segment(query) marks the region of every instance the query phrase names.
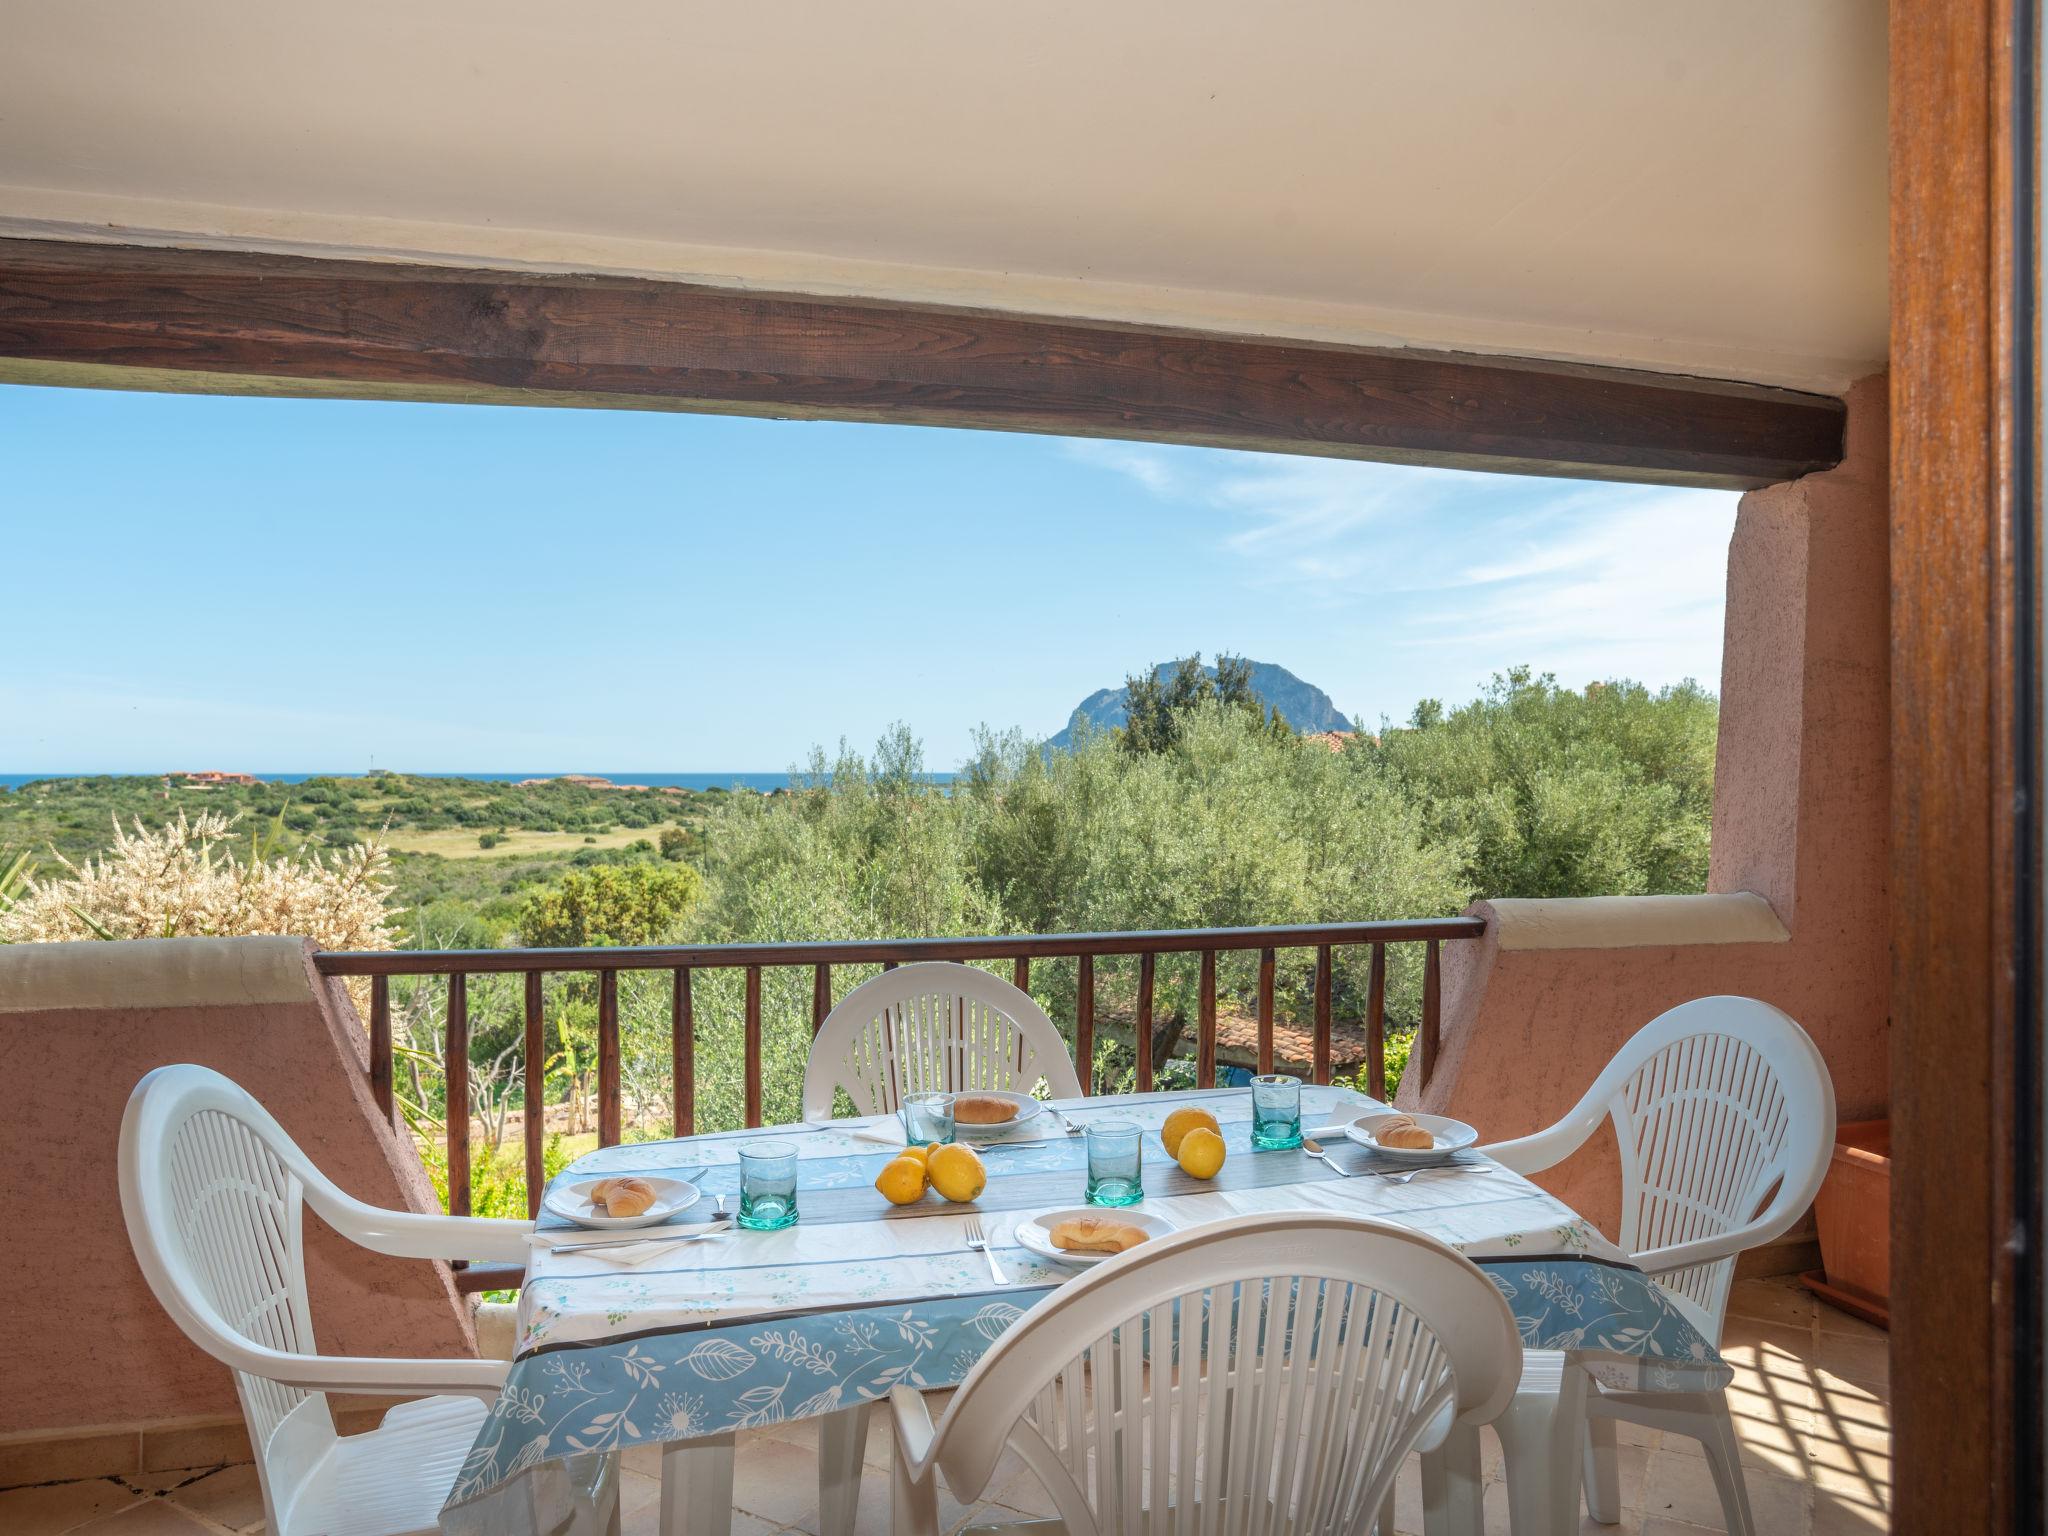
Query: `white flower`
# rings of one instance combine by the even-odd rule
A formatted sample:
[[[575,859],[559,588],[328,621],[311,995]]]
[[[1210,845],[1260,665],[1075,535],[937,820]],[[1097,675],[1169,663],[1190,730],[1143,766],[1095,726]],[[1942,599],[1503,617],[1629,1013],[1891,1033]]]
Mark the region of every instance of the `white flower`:
[[[115,818],[113,847],[78,866],[60,858],[66,872],[58,878],[29,881],[26,893],[0,915],[0,943],[199,936],[290,935],[309,938],[324,949],[356,950],[392,948],[389,860],[383,847],[365,842],[329,857],[305,847],[266,859],[251,845],[240,858],[228,839],[233,820],[211,811],[189,821],[181,810],[176,820],[152,831],[137,818],[130,833]],[[367,1004],[365,987],[356,1002]]]
[[[701,1398],[671,1392],[659,1403],[659,1416],[655,1428],[655,1439],[681,1439],[692,1438],[704,1433],[706,1426]]]

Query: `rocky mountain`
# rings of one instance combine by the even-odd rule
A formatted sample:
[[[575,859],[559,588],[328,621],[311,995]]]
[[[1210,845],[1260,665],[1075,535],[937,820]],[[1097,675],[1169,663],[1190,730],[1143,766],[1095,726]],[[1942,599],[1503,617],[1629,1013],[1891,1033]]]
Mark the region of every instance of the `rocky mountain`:
[[[1276,709],[1292,728],[1303,733],[1351,730],[1353,722],[1338,709],[1328,694],[1275,663],[1252,662],[1252,687],[1265,706]],[[1119,685],[1094,692],[1074,708],[1067,727],[1051,738],[1047,745],[1056,749],[1070,746],[1075,725],[1084,719],[1096,728],[1119,728],[1126,720],[1123,687]],[[1176,668],[1178,661],[1160,663],[1155,670],[1163,679]],[[1205,664],[1204,671],[1214,678],[1217,668]]]

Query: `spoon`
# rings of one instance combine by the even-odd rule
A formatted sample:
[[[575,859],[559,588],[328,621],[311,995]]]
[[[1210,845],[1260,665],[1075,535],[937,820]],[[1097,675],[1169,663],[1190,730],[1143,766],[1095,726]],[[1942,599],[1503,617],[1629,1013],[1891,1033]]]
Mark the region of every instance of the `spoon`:
[[[1320,1161],[1342,1177],[1353,1177],[1352,1172],[1334,1162],[1322,1146],[1315,1140],[1304,1137],[1300,1144],[1302,1150],[1308,1155]]]

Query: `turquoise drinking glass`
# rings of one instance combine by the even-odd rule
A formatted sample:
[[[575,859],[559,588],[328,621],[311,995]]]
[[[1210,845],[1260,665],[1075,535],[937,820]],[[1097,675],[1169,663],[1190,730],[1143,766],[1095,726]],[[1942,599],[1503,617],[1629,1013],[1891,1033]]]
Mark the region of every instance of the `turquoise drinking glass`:
[[[1267,1074],[1254,1077],[1251,1084],[1253,1111],[1252,1145],[1255,1150],[1295,1149],[1301,1145],[1301,1083],[1300,1078],[1284,1074]]]
[[[950,1143],[955,1140],[954,1095],[943,1092],[928,1091],[905,1094],[902,1099],[901,1116],[905,1129],[907,1145],[914,1147]]]
[[[769,1231],[784,1229],[797,1221],[797,1149],[787,1141],[759,1141],[744,1145],[739,1152],[740,1195],[739,1226],[752,1230]]]
[[[1132,1121],[1099,1121],[1086,1127],[1087,1180],[1085,1200],[1092,1205],[1118,1207],[1136,1204],[1143,1198],[1141,1128]]]

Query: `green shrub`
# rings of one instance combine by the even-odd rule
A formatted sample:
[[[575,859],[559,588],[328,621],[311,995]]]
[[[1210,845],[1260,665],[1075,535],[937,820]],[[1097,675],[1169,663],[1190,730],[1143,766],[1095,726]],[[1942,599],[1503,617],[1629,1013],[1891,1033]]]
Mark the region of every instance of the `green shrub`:
[[[672,937],[697,904],[704,884],[694,868],[651,864],[632,864],[621,866],[594,865],[528,895],[520,910],[519,931],[527,945],[546,947],[658,944]]]
[[[515,1145],[501,1146],[494,1157],[486,1146],[472,1146],[471,1177],[471,1214],[477,1217],[527,1219],[528,1211],[523,1148]],[[443,1211],[448,1207],[448,1165],[445,1143],[437,1139],[419,1141],[420,1154]],[[543,1169],[545,1178],[552,1180],[570,1161],[560,1132],[551,1132],[543,1145]]]

